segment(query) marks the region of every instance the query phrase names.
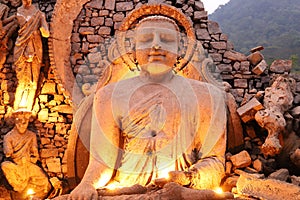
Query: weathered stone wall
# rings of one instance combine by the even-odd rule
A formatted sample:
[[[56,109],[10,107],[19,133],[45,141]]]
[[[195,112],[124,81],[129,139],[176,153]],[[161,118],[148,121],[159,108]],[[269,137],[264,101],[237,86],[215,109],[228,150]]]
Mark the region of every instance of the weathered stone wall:
[[[267,66],[260,51],[254,51],[247,56],[235,51],[233,45],[228,39],[227,35],[223,33],[217,23],[209,20],[201,2],[194,0],[178,0],[165,2],[175,6],[192,19],[197,38],[214,61],[216,68],[211,70],[215,76],[229,83],[231,87],[230,91],[234,96],[238,105],[241,106],[248,102],[251,98],[255,97],[268,86],[273,74],[289,74],[289,69],[282,66]],[[96,83],[104,68],[110,61],[107,50],[112,41],[112,37],[122,21],[130,11],[149,1],[144,0],[140,1],[136,0],[131,1],[117,0],[93,0],[83,6],[74,23],[73,30],[70,34],[71,40],[71,52],[70,59],[72,70],[80,87],[86,83],[92,84]],[[44,42],[45,58],[43,64],[44,74],[41,80],[40,91],[37,97],[35,107],[36,117],[31,120],[30,128],[38,134],[41,164],[50,177],[66,178],[67,170],[66,159],[66,151],[70,129],[72,122],[72,108],[68,99],[64,94],[64,89],[50,67],[49,56],[46,39]],[[12,54],[13,40],[17,37],[14,35],[11,42],[11,51],[4,66],[0,70],[1,89],[0,94],[0,162],[4,160],[3,149],[3,136],[14,126],[10,116],[17,81],[13,67]],[[259,128],[255,122],[251,121],[244,124],[245,148],[251,155],[249,165],[258,171],[259,161],[270,173],[276,169],[276,161],[272,158],[264,158],[260,151],[260,147],[266,135],[263,129]],[[290,112],[292,117],[292,128],[299,136],[300,114],[299,108],[300,98],[300,76],[294,76],[297,82],[294,104]],[[50,21],[56,0],[37,1],[41,10],[46,13],[47,20]],[[10,13],[14,13],[16,9],[12,8]]]
[[[59,86],[53,72],[50,68],[47,40],[43,38],[43,43],[44,59],[43,59],[39,89],[34,107],[34,115],[31,120],[29,128],[37,134],[39,146],[41,162],[40,164],[50,177],[55,177],[64,178],[67,172],[65,151],[67,147],[68,137],[72,122],[72,108],[61,91],[65,90]],[[1,84],[0,95],[0,162],[4,161],[3,144],[3,137],[13,128],[14,124],[13,120],[11,116],[14,99],[14,95],[17,84],[17,80],[13,65],[13,45],[17,35],[17,31],[12,37],[9,43],[10,52],[4,65],[0,69],[0,80]],[[49,24],[56,1],[54,0],[50,0],[48,1],[33,1],[37,6],[42,11],[46,14],[46,18]],[[15,13],[16,9],[8,3],[10,10],[10,15]]]

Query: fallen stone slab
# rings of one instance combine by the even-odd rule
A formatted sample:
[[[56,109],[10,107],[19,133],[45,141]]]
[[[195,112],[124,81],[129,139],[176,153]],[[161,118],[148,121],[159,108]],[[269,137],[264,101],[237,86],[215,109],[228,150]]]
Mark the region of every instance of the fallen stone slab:
[[[241,175],[237,182],[237,192],[240,194],[254,197],[262,199],[279,200],[300,200],[300,187],[289,183],[273,179],[258,179],[253,177]]]
[[[132,195],[126,194],[127,195],[109,196],[99,196],[98,200],[99,199],[104,200],[138,200],[143,199],[147,200],[154,199],[159,199],[186,200],[225,200],[234,199],[234,195],[232,193],[226,192],[221,193],[217,193],[212,190],[200,190],[192,189],[181,186],[177,183],[171,182],[172,183],[167,183],[163,188],[159,190],[149,191],[145,194],[141,194],[132,193]],[[69,196],[68,194],[64,195],[54,198],[54,200],[67,200]],[[131,190],[129,186],[126,190],[134,192],[134,190]],[[140,191],[144,192],[145,190],[143,189]],[[140,186],[139,189],[141,189]]]

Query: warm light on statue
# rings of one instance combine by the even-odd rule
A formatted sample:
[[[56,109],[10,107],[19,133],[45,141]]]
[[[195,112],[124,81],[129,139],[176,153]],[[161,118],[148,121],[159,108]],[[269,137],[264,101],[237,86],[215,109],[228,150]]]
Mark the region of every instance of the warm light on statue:
[[[122,188],[122,186],[121,186],[116,183],[112,183],[108,185],[104,188],[107,188],[109,190],[113,190]]]
[[[220,187],[218,187],[214,189],[214,192],[221,195],[222,193],[223,195],[223,189]]]
[[[20,103],[18,107],[19,108],[26,108],[27,106],[27,98],[28,94],[27,90],[25,90],[22,95],[22,98]]]
[[[94,185],[95,188],[100,188],[106,185],[109,181],[111,177],[111,173],[109,171],[105,171],[101,176],[101,177]]]
[[[27,195],[28,195],[30,200],[32,199],[34,194],[35,194],[34,190],[30,188],[30,189],[27,190]]]

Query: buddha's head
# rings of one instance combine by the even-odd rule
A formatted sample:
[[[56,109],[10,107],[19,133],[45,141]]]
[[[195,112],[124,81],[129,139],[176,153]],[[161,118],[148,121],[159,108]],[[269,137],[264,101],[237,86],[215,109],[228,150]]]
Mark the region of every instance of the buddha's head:
[[[178,56],[179,40],[180,38],[179,29],[176,23],[172,19],[162,16],[150,16],[141,20],[137,26],[135,32],[135,37],[136,59],[142,70],[149,72],[151,74],[162,74],[167,73],[172,70],[176,61]]]
[[[32,0],[22,0],[22,3],[25,8],[30,7],[32,4]]]
[[[18,131],[22,134],[26,132],[29,122],[31,115],[31,111],[29,111],[25,109],[19,109],[15,111],[14,110],[13,116],[15,120],[15,125]]]

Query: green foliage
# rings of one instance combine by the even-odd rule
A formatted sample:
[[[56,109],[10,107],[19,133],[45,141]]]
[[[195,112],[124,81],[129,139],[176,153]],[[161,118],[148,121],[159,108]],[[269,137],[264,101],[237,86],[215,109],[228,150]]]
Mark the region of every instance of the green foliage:
[[[282,0],[278,1],[270,0],[230,0],[230,2],[225,5],[218,8],[213,14],[209,15],[209,19],[219,23],[224,33],[228,34],[229,38],[234,44],[236,50],[249,55],[249,50],[254,47],[261,45],[266,49],[262,52],[268,62],[272,62],[275,59],[293,59],[293,70],[300,71],[300,65],[299,61],[300,55],[300,0]]]

